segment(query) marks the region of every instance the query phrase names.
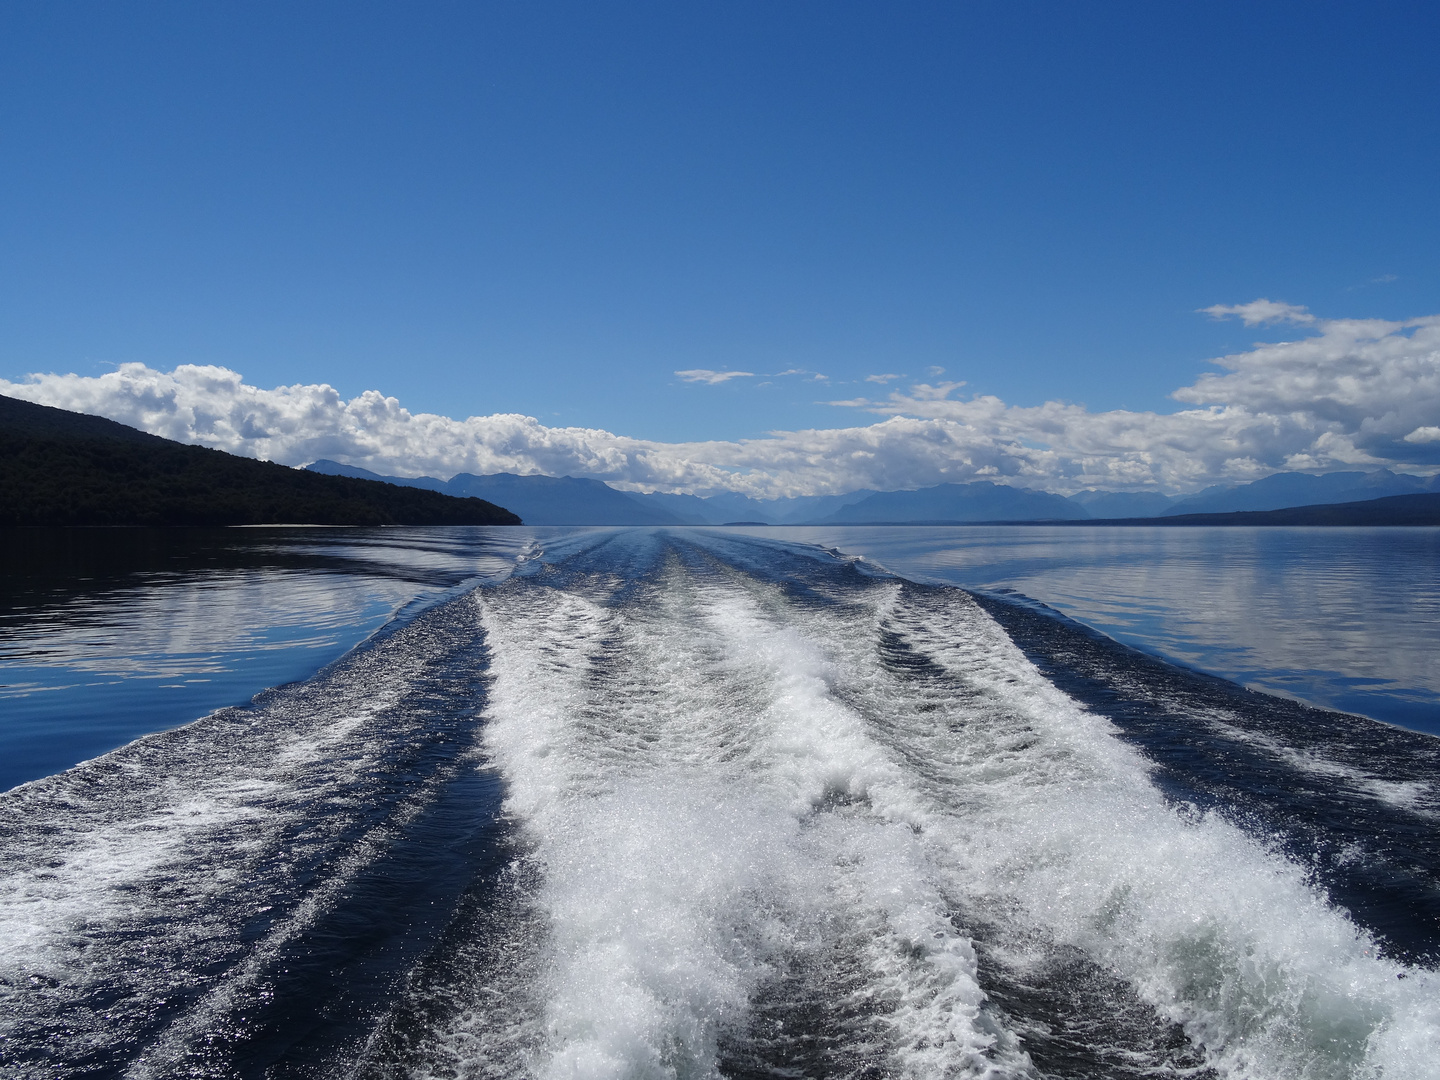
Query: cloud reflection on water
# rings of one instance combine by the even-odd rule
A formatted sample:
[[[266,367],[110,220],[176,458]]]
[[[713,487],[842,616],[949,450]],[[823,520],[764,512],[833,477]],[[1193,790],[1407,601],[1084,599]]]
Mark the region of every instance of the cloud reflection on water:
[[[1136,647],[1252,687],[1440,734],[1440,667],[1434,663],[1435,629],[1440,623],[1440,529],[1422,529],[917,527],[904,529],[836,528],[792,530],[797,536],[865,555],[906,576],[979,588],[1011,588]]]

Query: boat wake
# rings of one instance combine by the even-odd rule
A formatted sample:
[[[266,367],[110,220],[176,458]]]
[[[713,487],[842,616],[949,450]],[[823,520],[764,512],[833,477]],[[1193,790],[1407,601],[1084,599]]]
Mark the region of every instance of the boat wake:
[[[21,1076],[692,1077],[1422,1077],[1440,1072],[1440,987],[1423,927],[1437,912],[1434,753],[1418,735],[1403,778],[1377,774],[1350,736],[1348,759],[1291,739],[1266,710],[1197,683],[1170,689],[1143,661],[1085,652],[1085,634],[1050,619],[1046,650],[1024,611],[951,588],[920,586],[823,550],[726,535],[632,531],[574,535],[490,585],[417,614],[317,677],[3,795],[0,1053]],[[1384,844],[1365,847],[1292,792],[1332,779],[1412,856],[1385,863],[1385,880],[1408,891],[1418,932],[1402,942],[1362,886]],[[1266,763],[1215,781],[1217,751],[1166,752],[1159,715]]]

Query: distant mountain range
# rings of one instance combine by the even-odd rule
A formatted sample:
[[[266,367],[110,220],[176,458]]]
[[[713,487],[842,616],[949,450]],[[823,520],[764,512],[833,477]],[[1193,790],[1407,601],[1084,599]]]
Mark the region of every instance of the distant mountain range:
[[[978,481],[966,484],[950,483],[916,490],[877,493],[818,520],[816,524],[874,524],[976,522],[1003,520],[1054,520],[1087,519],[1091,516],[1084,506],[1058,495]]]
[[[877,493],[863,490],[838,496],[817,496],[759,501],[733,492],[704,498],[680,494],[623,492],[597,480],[569,477],[523,476],[507,473],[479,476],[462,472],[446,482],[433,477],[404,478],[378,474],[361,468],[323,459],[306,466],[308,471],[419,487],[454,495],[475,495],[501,502],[531,525],[718,525],[737,522],[780,524],[813,521]]]
[[[1280,473],[1246,484],[1214,486],[1192,495],[1173,500],[1162,512],[1163,516],[1250,511],[1267,511],[1294,507],[1357,502],[1385,497],[1440,491],[1440,477],[1430,481],[1381,469],[1370,472],[1350,471],[1315,475],[1300,473]],[[1140,513],[1123,516],[1148,516]]]
[[[1086,491],[1069,497],[983,481],[943,484],[911,491],[859,491],[841,495],[758,500],[730,492],[712,496],[625,492],[593,479],[496,474],[483,476],[462,473],[446,481],[431,477],[406,478],[385,476],[356,467],[322,459],[306,467],[315,472],[422,487],[453,495],[477,495],[513,509],[530,525],[718,525],[730,523],[797,524],[890,524],[1116,520],[1278,510],[1289,507],[1348,503],[1370,499],[1440,491],[1440,478],[1431,481],[1386,470],[1306,474],[1278,474],[1252,483],[1215,486],[1190,496],[1172,497],[1157,493]]]
[[[1440,492],[1423,492],[1342,503],[1318,504],[1261,511],[1243,511],[1166,515],[1155,517],[1091,522],[1098,525],[1117,526],[1223,526],[1440,526]]]
[[[627,492],[588,478],[461,474],[448,478],[387,476],[324,459],[299,470],[171,441],[108,420],[0,397],[0,524],[226,524],[306,522],[320,524],[491,524],[523,522],[534,525],[923,524],[1006,522],[1224,524],[1213,516],[1241,514],[1252,524],[1369,522],[1376,513],[1406,524],[1424,519],[1440,490],[1440,477],[1428,480],[1387,470],[1277,474],[1251,483],[1215,486],[1185,497],[1088,490],[1069,497],[985,481],[942,484],[915,490],[758,500],[732,492],[709,496]],[[1284,522],[1272,514],[1297,508],[1307,512]],[[1345,507],[1327,516],[1316,507]]]
[[[161,438],[112,421],[0,396],[0,525],[152,525],[343,524],[482,525],[519,524],[518,517],[489,502],[340,476],[324,476]]]

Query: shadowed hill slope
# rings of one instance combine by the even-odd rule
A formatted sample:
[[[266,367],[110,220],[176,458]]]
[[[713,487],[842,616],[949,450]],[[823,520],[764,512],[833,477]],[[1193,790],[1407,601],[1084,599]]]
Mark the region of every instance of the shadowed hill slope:
[[[345,477],[320,475],[160,438],[111,421],[0,396],[0,525],[210,525],[285,524],[361,525],[493,525],[521,523],[516,514],[479,498],[458,498],[420,489]]]
[[[1359,503],[1386,497],[1416,494],[1439,490],[1434,481],[1407,474],[1397,474],[1385,468],[1369,472],[1351,471],[1315,475],[1300,473],[1278,473],[1247,484],[1211,487],[1193,495],[1174,500],[1161,513],[1167,516],[1278,510],[1321,505]],[[1132,516],[1117,514],[1094,514],[1094,516]]]
[[[1057,524],[1140,526],[1148,527],[1207,526],[1440,526],[1440,492],[1398,495],[1338,504],[1323,504],[1262,511],[1173,515],[1157,517],[1098,520],[1086,522],[1053,522]]]

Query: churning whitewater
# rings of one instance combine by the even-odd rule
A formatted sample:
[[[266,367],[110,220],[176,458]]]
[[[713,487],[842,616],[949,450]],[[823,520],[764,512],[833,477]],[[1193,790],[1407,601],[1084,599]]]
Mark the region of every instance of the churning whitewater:
[[[1233,690],[1166,692],[1139,664],[1112,675],[1116,685],[1148,685],[1174,717],[1265,760],[1247,795],[1208,781],[1216,760],[1168,758],[1055,674],[1056,650],[1039,666],[983,604],[959,589],[917,585],[833,552],[722,533],[627,531],[577,534],[521,558],[513,572],[403,620],[318,676],[1,796],[0,1052],[13,1076],[276,1076],[565,1078],[1198,1076],[1320,1079],[1440,1076],[1440,983],[1434,975],[1437,793],[1433,750],[1421,735],[1402,752],[1354,720],[1345,755],[1288,743]],[[1322,774],[1366,823],[1364,838],[1263,791]],[[1385,885],[1411,899],[1397,916],[1365,882],[1386,857]],[[1386,774],[1386,754],[1407,761],[1405,776]]]

